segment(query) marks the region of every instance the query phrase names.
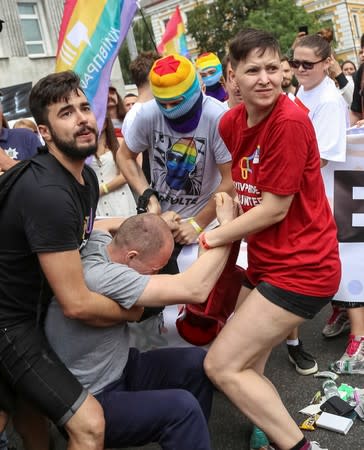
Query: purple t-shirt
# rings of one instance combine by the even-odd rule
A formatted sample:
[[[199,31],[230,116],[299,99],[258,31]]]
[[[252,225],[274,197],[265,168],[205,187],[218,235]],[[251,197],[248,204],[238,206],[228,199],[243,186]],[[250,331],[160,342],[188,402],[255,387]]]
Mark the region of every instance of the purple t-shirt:
[[[0,147],[5,150],[9,157],[15,160],[21,160],[28,159],[34,156],[37,152],[37,148],[42,145],[39,139],[35,133],[27,129],[21,128],[13,129],[3,128],[0,134]]]

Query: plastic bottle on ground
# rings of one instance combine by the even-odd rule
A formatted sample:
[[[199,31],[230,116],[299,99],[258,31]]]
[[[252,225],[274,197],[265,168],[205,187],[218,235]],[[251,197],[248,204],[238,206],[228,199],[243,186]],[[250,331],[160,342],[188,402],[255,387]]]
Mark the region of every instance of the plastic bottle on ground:
[[[337,385],[336,384],[334,380],[328,379],[323,382],[322,388],[323,388],[326,399],[326,400],[334,396],[336,396],[340,397],[340,396]]]
[[[340,360],[333,363],[333,370],[338,373],[347,374],[364,374],[364,361],[347,360],[341,361]]]

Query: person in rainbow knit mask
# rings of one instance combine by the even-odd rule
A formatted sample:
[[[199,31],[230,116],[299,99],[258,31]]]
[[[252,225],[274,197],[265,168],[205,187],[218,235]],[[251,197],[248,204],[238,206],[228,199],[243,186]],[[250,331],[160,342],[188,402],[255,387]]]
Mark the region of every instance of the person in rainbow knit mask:
[[[224,87],[225,81],[223,75],[222,65],[220,60],[217,55],[211,52],[200,54],[196,60],[195,64],[198,72],[202,79],[202,81],[206,88],[206,95],[213,97],[222,102],[225,102],[228,98],[228,94]]]
[[[194,243],[202,231],[216,218],[213,195],[217,191],[233,192],[230,171],[231,157],[217,130],[220,119],[227,109],[225,105],[213,98],[203,95],[194,64],[182,55],[173,54],[157,60],[152,67],[149,77],[154,100],[144,103],[136,115],[132,127],[125,127],[124,140],[118,155],[129,184],[140,197],[150,187],[157,192],[149,198],[147,210],[158,214],[169,210],[177,212],[182,219],[174,233],[175,242],[182,245]],[[148,151],[151,170],[151,186],[147,181],[136,161],[138,153]]]

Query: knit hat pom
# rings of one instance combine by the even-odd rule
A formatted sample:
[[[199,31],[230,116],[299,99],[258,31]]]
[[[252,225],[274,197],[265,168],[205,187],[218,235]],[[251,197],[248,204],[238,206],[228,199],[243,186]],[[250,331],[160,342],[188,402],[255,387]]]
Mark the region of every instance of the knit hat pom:
[[[150,72],[149,76],[152,92],[156,99],[167,100],[171,100],[180,97],[188,91],[194,84],[197,76],[193,64],[186,58],[177,54],[172,54],[158,60],[154,63]]]

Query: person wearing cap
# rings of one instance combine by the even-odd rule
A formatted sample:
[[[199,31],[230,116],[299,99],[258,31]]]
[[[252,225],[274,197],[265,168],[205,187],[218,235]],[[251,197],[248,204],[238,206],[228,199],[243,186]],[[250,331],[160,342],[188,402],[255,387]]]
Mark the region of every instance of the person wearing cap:
[[[157,60],[152,67],[149,77],[154,100],[142,104],[136,115],[131,127],[123,128],[124,140],[118,154],[128,182],[135,192],[146,201],[146,209],[150,212],[159,213],[170,210],[177,212],[183,219],[174,233],[175,242],[182,245],[194,243],[200,234],[216,217],[213,194],[219,191],[232,192],[232,184],[230,171],[231,157],[217,130],[219,120],[226,110],[226,106],[214,98],[203,95],[196,71],[192,63],[181,55],[173,54]],[[150,186],[136,160],[138,153],[148,150],[151,172],[151,184]]]
[[[102,405],[105,418],[105,446],[114,448],[145,445],[157,441],[164,450],[207,450],[211,448],[207,423],[211,409],[213,389],[203,370],[204,350],[198,347],[166,348],[142,352],[130,347],[128,323],[124,322],[112,327],[103,328],[90,326],[81,321],[67,318],[54,298],[49,307],[45,323],[46,335],[53,349],[78,380]],[[81,254],[86,282],[90,289],[111,297],[124,308],[140,307],[176,303],[202,303],[214,285],[224,266],[229,253],[229,245],[202,254],[185,272],[175,275],[157,274],[159,268],[165,264],[173,251],[174,241],[170,229],[176,222],[176,213],[167,213],[168,217],[151,214],[143,214],[130,217],[124,221],[114,236],[99,230],[93,231],[89,242]],[[217,211],[220,224],[232,221],[237,211],[230,196],[221,193],[216,195]]]
[[[211,52],[201,54],[196,60],[195,63],[198,72],[202,79],[202,81],[206,88],[206,95],[213,97],[222,102],[225,102],[228,98],[228,94],[225,88],[225,80],[223,74],[223,70],[221,62],[217,55]]]
[[[0,100],[0,172],[4,172],[16,164],[16,161],[30,158],[37,153],[37,149],[41,146],[41,142],[36,134],[27,129],[22,128],[16,129],[8,129],[3,112],[3,107]]]

